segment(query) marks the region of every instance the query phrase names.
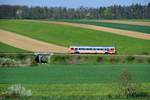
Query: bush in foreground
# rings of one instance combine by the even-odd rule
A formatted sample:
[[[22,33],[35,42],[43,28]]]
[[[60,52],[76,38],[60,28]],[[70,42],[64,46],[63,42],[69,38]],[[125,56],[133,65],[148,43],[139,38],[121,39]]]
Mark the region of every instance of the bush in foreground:
[[[7,88],[7,91],[4,93],[4,97],[7,98],[18,98],[27,97],[31,97],[32,95],[32,94],[31,90],[26,90],[23,86],[19,84],[14,84],[16,85],[13,85]]]
[[[15,59],[7,58],[0,58],[0,66],[4,66],[2,67],[6,66],[8,67],[11,66],[18,66],[19,65],[19,61],[13,60]]]
[[[134,82],[133,81],[133,77],[131,73],[127,70],[126,69],[122,71],[118,78],[118,87],[119,85],[118,94],[119,97],[132,98],[147,97],[150,96],[146,93],[142,91],[141,86],[141,85]]]

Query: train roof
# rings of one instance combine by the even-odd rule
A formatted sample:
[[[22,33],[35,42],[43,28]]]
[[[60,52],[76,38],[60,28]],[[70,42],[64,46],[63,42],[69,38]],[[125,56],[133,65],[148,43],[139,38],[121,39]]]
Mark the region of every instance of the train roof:
[[[70,46],[70,48],[116,48],[113,46]]]

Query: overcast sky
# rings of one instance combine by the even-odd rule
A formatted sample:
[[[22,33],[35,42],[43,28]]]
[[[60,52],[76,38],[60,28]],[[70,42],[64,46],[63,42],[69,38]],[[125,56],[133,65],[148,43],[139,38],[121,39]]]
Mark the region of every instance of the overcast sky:
[[[37,6],[41,6],[56,7],[56,6],[58,7],[59,6],[72,8],[76,8],[82,6],[89,7],[93,7],[108,6],[116,4],[117,5],[130,5],[134,3],[134,4],[136,3],[144,5],[150,3],[150,0],[0,0],[0,4],[4,4],[19,5]]]

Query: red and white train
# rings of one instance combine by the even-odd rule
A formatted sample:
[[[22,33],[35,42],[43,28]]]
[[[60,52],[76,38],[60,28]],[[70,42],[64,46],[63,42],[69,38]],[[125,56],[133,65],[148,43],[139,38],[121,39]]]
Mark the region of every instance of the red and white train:
[[[115,54],[116,52],[116,51],[115,47],[108,46],[104,47],[98,46],[70,46],[69,49],[69,53],[76,54],[76,53],[79,54]]]

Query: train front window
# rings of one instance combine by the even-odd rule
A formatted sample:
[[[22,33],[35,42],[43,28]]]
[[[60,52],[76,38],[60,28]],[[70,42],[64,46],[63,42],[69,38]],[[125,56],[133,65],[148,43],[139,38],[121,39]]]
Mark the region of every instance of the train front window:
[[[75,50],[78,50],[78,48],[75,48]]]

